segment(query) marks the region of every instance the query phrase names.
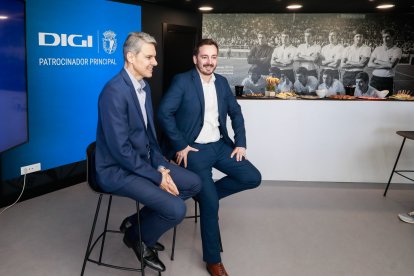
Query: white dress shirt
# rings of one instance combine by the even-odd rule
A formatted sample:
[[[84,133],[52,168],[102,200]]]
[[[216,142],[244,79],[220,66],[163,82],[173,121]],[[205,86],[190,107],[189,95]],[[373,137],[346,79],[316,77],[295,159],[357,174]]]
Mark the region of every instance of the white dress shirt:
[[[209,82],[204,82],[202,78],[201,78],[205,104],[204,117],[204,121],[203,126],[195,142],[200,144],[204,144],[218,141],[220,139],[219,122],[218,118],[219,116],[218,110],[217,95],[215,85],[215,81],[216,79],[213,73]],[[191,114],[188,115],[191,116]]]

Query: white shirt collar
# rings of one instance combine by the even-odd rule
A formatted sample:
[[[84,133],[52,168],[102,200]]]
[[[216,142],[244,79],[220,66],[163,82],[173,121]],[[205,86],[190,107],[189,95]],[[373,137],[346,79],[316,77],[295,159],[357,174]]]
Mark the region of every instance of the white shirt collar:
[[[143,90],[146,85],[144,80],[143,79],[139,80],[137,80],[129,70],[125,67],[124,68],[125,70],[129,76],[131,80],[135,90],[136,91],[140,92],[142,91],[146,92]]]
[[[215,82],[216,78],[214,72],[212,75],[212,77],[211,77],[209,82],[205,82],[202,77],[202,74],[201,73],[197,71],[199,73],[202,84],[211,84]]]

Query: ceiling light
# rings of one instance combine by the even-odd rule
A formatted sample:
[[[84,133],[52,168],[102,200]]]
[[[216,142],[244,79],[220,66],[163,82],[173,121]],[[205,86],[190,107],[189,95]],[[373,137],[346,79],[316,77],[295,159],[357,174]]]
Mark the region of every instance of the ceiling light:
[[[396,5],[392,4],[381,4],[383,5],[379,5],[375,8],[382,9],[387,9],[392,8]]]
[[[293,4],[288,6],[287,5],[287,9],[299,9],[303,7],[302,5],[298,4]]]
[[[213,8],[209,6],[203,6],[199,7],[199,10],[202,11],[209,11],[213,10]]]
[[[2,15],[0,15],[0,20],[4,20],[8,19],[8,16]]]

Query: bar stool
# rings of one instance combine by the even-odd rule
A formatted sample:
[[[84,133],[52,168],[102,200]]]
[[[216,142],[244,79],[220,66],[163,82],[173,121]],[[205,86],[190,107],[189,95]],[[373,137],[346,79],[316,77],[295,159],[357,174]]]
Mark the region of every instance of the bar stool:
[[[108,221],[111,209],[112,197],[117,196],[103,191],[96,182],[95,163],[95,152],[96,142],[92,142],[87,148],[87,182],[90,188],[99,195],[97,206],[87,247],[82,267],[81,276],[84,275],[85,268],[88,261],[99,265],[116,269],[131,271],[141,272],[141,275],[145,276],[145,266],[143,261],[141,263],[140,268],[126,267],[110,264],[102,261],[102,257],[107,233],[123,234],[121,231],[108,229]],[[92,242],[99,213],[103,196],[109,196],[104,228],[101,234],[97,237],[93,243]],[[139,216],[140,206],[139,202],[136,202],[136,209],[138,216],[138,240],[140,245],[142,242],[141,237],[140,220]],[[99,255],[99,259],[92,259],[90,256],[99,241],[101,241]],[[141,261],[143,258],[143,250],[141,250]],[[157,274],[161,275],[161,271]]]
[[[194,215],[186,216],[185,219],[192,218],[194,218],[194,222],[197,223],[200,216],[198,213],[198,202],[196,198],[194,197],[193,196],[194,204]],[[172,247],[170,259],[173,260],[174,260],[175,248],[176,238],[177,226],[175,226],[173,230],[173,234]],[[223,250],[220,232],[219,230],[220,248],[221,252],[223,252]]]
[[[396,133],[404,138],[403,139],[403,140],[399,151],[392,171],[386,187],[383,196],[385,197],[387,193],[389,187],[393,176],[394,174],[395,173],[403,177],[412,181],[414,181],[414,179],[411,178],[403,174],[409,172],[414,172],[413,170],[396,170],[396,167],[398,163],[401,153],[405,143],[406,139],[414,140],[414,131],[397,131]]]

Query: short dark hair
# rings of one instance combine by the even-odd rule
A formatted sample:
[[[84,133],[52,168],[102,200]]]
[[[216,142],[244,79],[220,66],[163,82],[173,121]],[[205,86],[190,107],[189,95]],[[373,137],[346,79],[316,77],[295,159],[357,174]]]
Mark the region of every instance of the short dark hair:
[[[316,36],[314,35],[316,34],[314,30],[310,28],[307,28],[304,32],[304,33],[308,33],[312,35],[312,36]]]
[[[394,30],[390,28],[386,28],[382,30],[381,33],[382,35],[387,34],[388,34],[392,37],[395,37],[395,33],[396,34]]]
[[[249,68],[249,73],[254,74],[252,73],[259,74],[260,74],[261,70],[260,70],[259,66],[258,66],[255,64],[253,65]]]
[[[212,45],[216,47],[218,52],[219,48],[218,45],[213,39],[207,38],[203,38],[205,39],[201,39],[196,45],[194,49],[193,54],[195,56],[197,56],[199,52],[199,49],[203,46],[208,45]]]
[[[334,29],[331,29],[328,34],[328,35],[332,33],[336,33],[334,34],[338,35],[338,30]]]
[[[296,74],[306,75],[307,77],[308,73],[308,70],[304,67],[299,67],[296,72]]]
[[[326,75],[331,77],[333,80],[334,76],[334,70],[330,69],[326,69],[322,71],[322,75]]]
[[[353,32],[354,37],[355,35],[359,34],[365,37],[366,35],[365,31],[361,28],[356,28]]]
[[[366,82],[370,81],[369,80],[369,76],[368,73],[364,72],[360,72],[356,75],[355,79],[361,79]]]

